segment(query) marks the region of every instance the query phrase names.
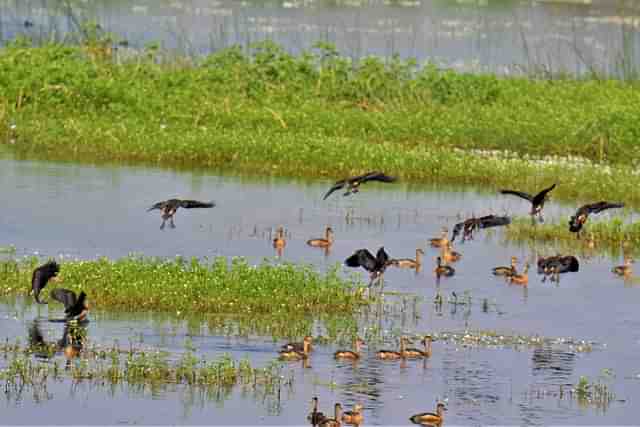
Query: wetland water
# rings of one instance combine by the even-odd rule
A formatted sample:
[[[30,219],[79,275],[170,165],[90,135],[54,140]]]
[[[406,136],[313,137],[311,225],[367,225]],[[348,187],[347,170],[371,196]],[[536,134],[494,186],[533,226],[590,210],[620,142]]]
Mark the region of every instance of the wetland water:
[[[386,304],[365,310],[358,318],[360,335],[381,335],[384,345],[371,340],[358,364],[335,362],[332,355],[338,346],[317,344],[306,369],[298,363],[284,363],[283,376],[294,378],[291,388],[283,388],[279,398],[255,396],[236,388],[227,393],[211,395],[180,386],[145,388],[130,386],[104,387],[66,380],[51,383],[43,394],[2,395],[2,422],[35,424],[53,418],[58,423],[114,423],[304,424],[311,396],[317,395],[326,414],[337,400],[349,408],[358,401],[364,404],[365,424],[408,424],[410,414],[434,409],[436,399],[448,399],[446,424],[637,424],[637,400],[640,395],[640,371],[637,355],[640,350],[640,286],[615,279],[609,268],[622,260],[598,255],[580,258],[581,272],[563,275],[560,284],[544,282],[533,271],[528,288],[508,284],[489,273],[492,266],[507,264],[511,255],[532,260],[536,253],[555,254],[554,246],[534,247],[506,243],[501,230],[479,232],[475,240],[455,246],[464,255],[453,278],[443,278],[437,287],[431,272],[436,250],[427,246],[427,238],[437,236],[441,226],[457,223],[457,216],[488,213],[525,215],[529,207],[518,199],[473,191],[394,184],[365,186],[355,197],[345,198],[336,193],[324,203],[321,199],[332,180],[309,182],[220,176],[212,172],[182,172],[136,167],[96,167],[73,164],[16,160],[6,156],[0,158],[0,185],[6,201],[0,221],[0,246],[14,245],[18,256],[33,254],[87,259],[102,255],[120,257],[132,252],[158,256],[247,256],[252,263],[274,255],[270,233],[280,224],[287,229],[288,243],[279,260],[310,263],[321,269],[341,262],[356,249],[366,247],[372,250],[383,244],[392,257],[411,257],[418,246],[426,250],[426,265],[422,273],[388,268],[385,278]],[[188,340],[199,355],[214,359],[227,352],[237,358],[249,358],[254,366],[265,366],[274,360],[280,341],[255,333],[244,337],[226,336],[220,330],[166,316],[93,311],[87,331],[89,342],[108,346],[117,342],[182,353]],[[375,359],[376,349],[395,347],[397,334],[460,332],[467,330],[494,330],[505,335],[571,337],[595,342],[592,352],[581,352],[564,343],[539,346],[463,345],[457,340],[436,340],[433,355],[428,361],[382,362]],[[1,339],[27,341],[29,326],[38,317],[46,340],[53,341],[61,336],[62,324],[45,322],[48,317],[61,317],[60,307],[35,307],[30,300],[7,298],[0,300]],[[561,384],[576,384],[581,376],[597,380],[605,368],[612,371],[605,381],[617,398],[602,408],[557,396]],[[216,209],[178,211],[175,229],[159,230],[159,214],[145,211],[153,202],[175,196],[217,201]],[[304,245],[307,238],[320,236],[328,224],[336,231],[336,241],[330,254]],[[446,300],[454,290],[460,298],[471,296],[472,305],[432,304],[438,288]],[[574,208],[550,203],[546,209],[547,220],[568,215]],[[405,308],[395,291],[419,297],[415,306],[410,298]],[[326,325],[319,321],[312,335],[326,335]]]
[[[202,54],[233,45],[247,46],[256,41],[273,40],[293,52],[311,48],[318,40],[334,43],[340,52],[355,59],[370,55],[412,57],[422,63],[428,60],[444,66],[473,71],[510,72],[563,72],[580,74],[592,71],[609,75],[629,77],[637,73],[640,55],[640,8],[636,2],[620,0],[480,0],[462,1],[430,0],[289,0],[275,1],[253,0],[142,0],[128,1],[96,0],[91,2],[67,0],[0,0],[0,35],[4,41],[22,33],[37,40],[61,39],[71,32],[80,32],[80,23],[91,21],[98,23],[103,29],[127,40],[129,47],[141,48],[150,42],[159,42],[165,47],[189,54]]]

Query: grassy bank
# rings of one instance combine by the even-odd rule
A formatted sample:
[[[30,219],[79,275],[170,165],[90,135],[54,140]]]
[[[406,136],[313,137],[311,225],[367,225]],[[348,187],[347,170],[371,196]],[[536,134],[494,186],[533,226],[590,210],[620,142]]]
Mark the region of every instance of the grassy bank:
[[[409,61],[366,59],[355,65],[325,44],[307,55],[293,56],[266,42],[247,52],[235,48],[221,51],[195,64],[191,60],[160,62],[161,52],[151,50],[125,61],[113,59],[112,52],[96,40],[83,47],[55,45],[33,48],[17,43],[0,50],[0,139],[19,155],[55,159],[144,163],[152,165],[225,168],[244,173],[337,177],[370,169],[381,169],[411,181],[432,181],[537,187],[540,182],[560,181],[554,196],[565,199],[615,197],[640,207],[640,196],[633,190],[640,182],[635,166],[640,159],[640,94],[636,83],[596,80],[539,80],[523,78],[499,79],[491,75],[465,75],[428,66],[419,68]]]
[[[61,283],[51,284],[44,291],[45,299],[50,288],[62,287],[78,291],[83,290],[87,291],[92,308],[127,311],[162,311],[186,316],[193,313],[212,314],[232,314],[250,316],[255,314],[281,317],[323,313],[350,314],[367,301],[354,289],[358,285],[341,278],[336,269],[322,275],[308,266],[274,265],[265,262],[255,268],[241,259],[233,259],[230,265],[225,257],[216,258],[211,264],[198,261],[181,259],[163,260],[130,257],[114,261],[105,259],[61,263]],[[0,263],[0,295],[28,294],[30,287],[31,273],[36,264],[32,262],[17,264],[11,261]]]

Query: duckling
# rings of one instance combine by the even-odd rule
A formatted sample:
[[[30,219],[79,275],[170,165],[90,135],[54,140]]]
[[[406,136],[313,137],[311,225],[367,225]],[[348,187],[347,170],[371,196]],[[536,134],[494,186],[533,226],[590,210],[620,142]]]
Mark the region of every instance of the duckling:
[[[438,277],[442,276],[449,277],[454,275],[456,270],[452,267],[447,265],[443,265],[442,263],[442,259],[439,255],[439,257],[437,257],[437,265],[434,269],[434,271]]]
[[[47,285],[49,281],[56,281],[57,275],[59,272],[60,268],[56,261],[51,260],[40,266],[33,271],[32,278],[32,291],[35,301],[39,304],[48,304],[39,300],[39,295],[42,290]]]
[[[422,260],[424,253],[423,249],[417,248],[416,251],[416,256],[415,260],[407,258],[399,259],[392,259],[389,264],[400,268],[411,268],[416,269],[420,268],[422,264]]]
[[[532,204],[530,214],[533,219],[537,214],[542,221],[542,211],[544,204],[548,198],[548,193],[553,190],[556,186],[555,182],[553,185],[541,191],[534,196],[529,193],[511,190],[501,190],[500,193],[503,194],[508,194],[517,196],[529,201]]]
[[[632,258],[628,257],[625,257],[624,264],[619,266],[614,267],[612,270],[613,273],[619,276],[628,276],[632,274],[632,267],[631,265],[633,262]]]
[[[307,241],[307,245],[314,247],[325,247],[323,248],[329,247],[333,244],[334,240],[334,236],[333,231],[331,227],[327,227],[325,231],[325,238],[323,239],[320,238],[316,239],[311,239]]]
[[[436,413],[428,412],[417,414],[410,417],[410,421],[415,424],[428,425],[441,425],[444,419],[444,413],[447,409],[443,403],[437,403]]]
[[[348,178],[335,182],[334,184],[325,195],[322,200],[325,200],[334,192],[343,188],[347,187],[347,191],[342,195],[347,196],[359,192],[359,186],[363,183],[370,181],[377,181],[387,183],[396,182],[396,177],[388,176],[383,173],[378,171],[373,172],[370,172],[363,175]]]
[[[273,240],[273,247],[277,249],[281,249],[285,247],[286,245],[286,241],[284,235],[284,230],[282,226],[278,227],[278,228],[276,232],[276,236]]]
[[[452,250],[452,247],[450,243],[447,244],[443,246],[442,247],[442,257],[445,262],[456,262],[460,260],[462,256],[462,254],[458,252]]]
[[[166,222],[169,219],[171,228],[175,228],[174,219],[173,219],[179,207],[180,208],[190,209],[195,208],[211,208],[215,207],[215,202],[203,202],[192,200],[169,199],[169,200],[158,202],[147,209],[147,213],[152,210],[159,209],[161,214],[162,222],[160,229],[163,230]]]
[[[428,335],[423,337],[421,341],[425,348],[424,350],[420,350],[415,348],[409,348],[405,349],[403,354],[407,358],[420,358],[422,357],[427,358],[431,356],[432,352],[431,346],[432,340],[431,336]]]
[[[524,267],[523,272],[520,274],[513,274],[513,275],[509,277],[510,283],[526,285],[528,284],[528,275],[529,263],[527,262]]]
[[[342,416],[342,421],[347,424],[355,425],[359,425],[363,423],[364,418],[362,413],[363,405],[359,404],[355,404],[352,411],[345,411]]]
[[[319,423],[319,426],[324,427],[340,427],[342,423],[341,424],[342,414],[342,407],[340,403],[336,403],[334,409],[334,418],[326,418]]]
[[[588,204],[581,207],[577,210],[576,214],[570,217],[569,226],[569,231],[577,233],[577,238],[580,238],[580,233],[590,214],[597,214],[605,210],[615,208],[623,208],[625,203],[612,203],[604,201],[595,203]]]
[[[279,359],[287,361],[297,361],[307,359],[309,355],[309,345],[310,345],[308,341],[303,341],[303,351],[301,352],[294,350],[283,350],[279,352]]]
[[[287,343],[281,346],[281,350],[291,351],[304,352],[304,342],[308,343],[309,352],[313,351],[313,345],[312,347],[313,340],[313,336],[305,336],[302,342],[293,342]]]
[[[448,228],[444,227],[443,226],[441,233],[441,237],[439,238],[433,238],[429,239],[431,247],[435,247],[438,248],[442,246],[446,245],[449,243],[448,234]]]
[[[312,400],[312,406],[313,404],[312,410],[307,417],[307,420],[314,426],[319,424],[327,418],[323,413],[318,411],[318,407],[319,403],[318,397],[313,397]]]
[[[344,359],[357,360],[361,357],[360,354],[361,347],[365,342],[358,337],[354,342],[354,351],[344,350],[339,350],[334,353],[334,359]]]
[[[395,360],[404,359],[405,357],[404,352],[405,354],[405,345],[406,337],[400,337],[400,347],[399,351],[383,350],[379,350],[376,354],[376,358],[384,360]]]
[[[492,271],[494,275],[499,276],[503,276],[510,277],[517,273],[517,268],[516,270],[517,262],[517,257],[513,256],[511,258],[511,266],[501,266],[495,267]]]

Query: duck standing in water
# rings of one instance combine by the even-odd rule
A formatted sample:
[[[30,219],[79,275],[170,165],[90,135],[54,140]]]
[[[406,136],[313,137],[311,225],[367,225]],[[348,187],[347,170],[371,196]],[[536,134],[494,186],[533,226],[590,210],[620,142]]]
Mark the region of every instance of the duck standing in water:
[[[417,247],[416,252],[416,256],[415,260],[407,258],[399,259],[390,259],[389,264],[395,267],[402,268],[410,268],[418,270],[421,269],[424,252],[425,251]]]
[[[509,266],[501,266],[493,268],[492,272],[496,276],[504,276],[508,278],[516,274],[517,272],[517,257],[513,256],[511,258],[511,265]]]
[[[55,281],[56,276],[59,272],[60,268],[56,261],[51,260],[46,263],[40,266],[33,271],[32,278],[32,288],[31,292],[33,293],[35,301],[39,304],[48,304],[45,302],[40,301],[39,297],[40,293],[45,287],[48,284],[49,280]]]
[[[395,182],[397,178],[386,175],[383,172],[375,171],[361,175],[340,180],[334,183],[334,184],[323,197],[324,201],[334,192],[346,187],[347,189],[343,196],[348,196],[357,193],[361,184],[370,181],[377,181],[387,183]]]
[[[339,359],[358,360],[361,356],[360,352],[361,350],[361,346],[366,343],[358,337],[354,342],[354,351],[346,350],[339,350],[334,353],[334,358]]]
[[[516,284],[527,285],[528,283],[528,275],[529,263],[527,262],[524,267],[523,272],[519,274],[518,273],[514,274],[511,276],[509,278],[510,283]]]
[[[443,246],[449,244],[448,233],[448,228],[444,227],[443,226],[441,233],[441,237],[437,238],[433,238],[429,239],[429,242],[431,247],[438,248]]]
[[[307,341],[303,341],[303,351],[289,350],[281,350],[279,353],[279,359],[286,361],[297,361],[307,359],[309,355],[310,351],[310,343]]]
[[[555,182],[553,185],[549,187],[544,189],[538,193],[534,196],[528,193],[519,191],[511,190],[501,190],[500,193],[503,194],[515,195],[529,201],[532,204],[530,214],[533,220],[537,214],[541,222],[543,220],[542,215],[542,211],[545,203],[548,198],[548,193],[552,191],[556,186]]]
[[[76,296],[75,292],[65,289],[57,288],[51,291],[50,297],[64,305],[66,318],[67,321],[74,320],[81,322],[85,320],[88,314],[90,306],[86,301],[86,293],[82,290],[78,296]]]
[[[168,199],[170,200],[158,202],[147,209],[147,212],[154,210],[159,209],[161,214],[162,222],[160,229],[163,230],[166,222],[169,219],[171,228],[175,228],[174,217],[179,207],[180,208],[190,209],[195,208],[211,208],[215,207],[215,202],[202,202],[194,200]]]
[[[442,403],[438,403],[436,409],[435,413],[431,412],[427,412],[414,415],[410,417],[410,421],[415,424],[426,425],[434,425],[439,426],[443,423],[444,417],[444,411],[447,411],[446,406]]]
[[[286,245],[286,240],[284,234],[284,228],[281,226],[277,228],[275,237],[273,240],[273,247],[276,249],[283,249]]]
[[[340,403],[336,403],[334,407],[334,418],[326,418],[319,423],[319,426],[324,427],[341,427],[342,421],[341,423],[342,417],[342,407]]]
[[[311,239],[307,241],[307,245],[315,247],[329,248],[333,244],[334,240],[334,233],[331,227],[327,227],[325,231],[325,238]]]
[[[303,352],[305,343],[307,343],[309,352],[313,351],[313,345],[312,347],[313,340],[313,336],[305,336],[302,342],[293,342],[287,343],[281,346],[281,350]]]
[[[375,257],[366,249],[359,249],[352,255],[345,260],[345,264],[350,267],[362,267],[370,273],[370,280],[369,287],[373,284],[376,279],[381,279],[386,268],[390,263],[390,259],[387,253],[385,252],[384,247],[380,247]]]
[[[400,347],[399,351],[387,350],[379,350],[376,354],[376,358],[383,360],[399,360],[405,358],[405,354],[406,342],[407,338],[403,335],[400,339]]]
[[[363,405],[361,404],[355,404],[352,411],[344,411],[342,415],[342,421],[346,424],[355,425],[357,426],[362,424],[364,420],[363,413],[362,415]]]
[[[577,210],[576,214],[570,217],[569,226],[569,231],[577,233],[577,238],[580,238],[580,233],[590,214],[597,214],[605,210],[615,208],[623,208],[625,203],[612,203],[604,201],[595,203],[588,204],[581,207]]]
[[[432,342],[432,337],[428,335],[424,336],[421,342],[424,346],[424,350],[413,348],[406,348],[403,353],[405,358],[429,358],[432,354],[432,350],[431,346]]]
[[[632,273],[632,266],[631,264],[635,261],[630,257],[625,257],[623,265],[617,266],[612,268],[612,272],[617,275],[620,276],[625,277],[629,277]]]

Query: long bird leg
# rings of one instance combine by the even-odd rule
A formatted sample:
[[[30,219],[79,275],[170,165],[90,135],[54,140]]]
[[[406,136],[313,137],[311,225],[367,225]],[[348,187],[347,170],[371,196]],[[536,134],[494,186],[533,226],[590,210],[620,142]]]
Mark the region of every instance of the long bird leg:
[[[173,214],[170,218],[170,227],[172,228],[176,228],[173,217]]]
[[[160,227],[160,230],[163,230],[165,227],[166,220],[167,219],[163,218],[162,223]]]

